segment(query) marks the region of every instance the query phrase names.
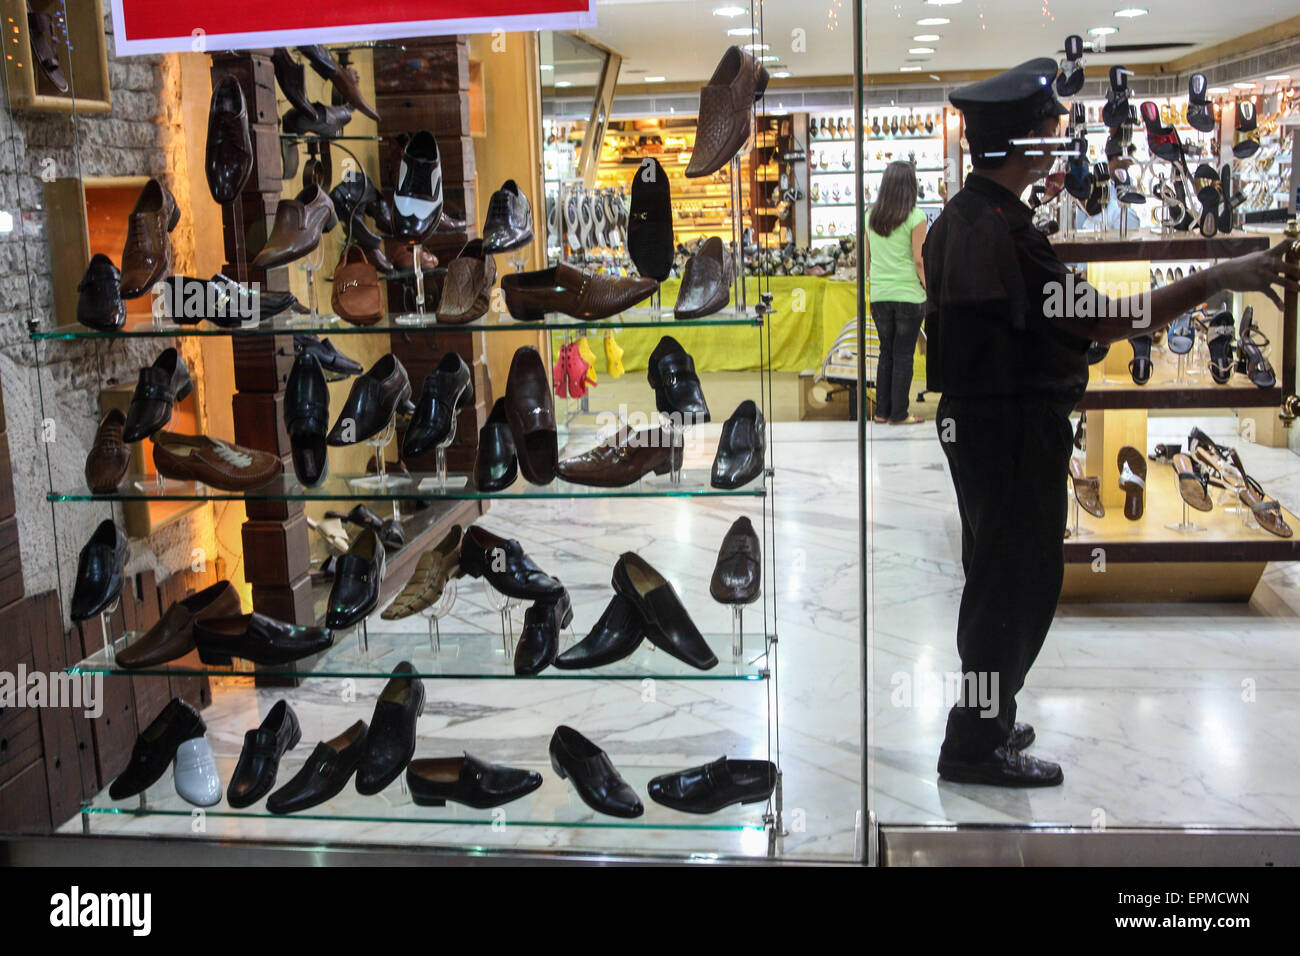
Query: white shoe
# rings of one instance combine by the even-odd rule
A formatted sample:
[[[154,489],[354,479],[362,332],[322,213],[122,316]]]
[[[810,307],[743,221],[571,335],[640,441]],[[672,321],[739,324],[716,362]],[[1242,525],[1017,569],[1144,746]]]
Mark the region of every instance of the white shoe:
[[[174,782],[177,793],[189,803],[202,807],[213,806],[221,800],[222,786],[211,748],[205,735],[185,741],[178,747],[174,762]]]

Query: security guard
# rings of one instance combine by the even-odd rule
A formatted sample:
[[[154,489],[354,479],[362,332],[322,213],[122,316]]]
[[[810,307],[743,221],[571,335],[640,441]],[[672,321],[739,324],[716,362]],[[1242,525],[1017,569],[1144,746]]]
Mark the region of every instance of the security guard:
[[[931,228],[924,249],[927,290],[928,381],[931,389],[942,393],[936,427],[951,471],[962,529],[962,559],[966,580],[958,617],[957,642],[963,673],[962,693],[949,715],[938,767],[941,780],[1009,786],[1050,786],[1063,782],[1061,766],[1021,753],[1035,740],[1033,727],[1016,721],[1016,697],[1042,645],[1055,613],[1064,576],[1063,531],[1067,522],[1066,477],[1072,442],[1069,416],[1087,388],[1089,343],[1108,343],[1154,332],[1222,290],[1265,292],[1281,308],[1274,286],[1300,290],[1300,270],[1283,262],[1286,245],[1223,263],[1125,302],[1105,297],[1081,280],[1065,295],[1067,270],[1019,197],[1050,173],[1062,145],[1043,141],[1061,137],[1061,117],[1067,113],[1053,91],[1058,64],[1044,57],[953,92],[950,102],[964,113],[974,171]],[[1075,309],[1085,295],[1093,301]]]

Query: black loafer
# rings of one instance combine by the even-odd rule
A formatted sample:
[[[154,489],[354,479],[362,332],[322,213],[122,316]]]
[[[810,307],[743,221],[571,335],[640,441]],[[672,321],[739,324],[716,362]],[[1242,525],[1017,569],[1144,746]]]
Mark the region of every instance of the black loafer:
[[[120,272],[107,256],[98,253],[93,256],[85,273],[77,288],[79,295],[76,314],[77,322],[96,331],[114,332],[122,328],[125,323],[126,315],[125,305],[120,293]]]
[[[170,421],[174,404],[188,396],[193,389],[193,383],[186,364],[174,347],[165,350],[152,365],[140,371],[138,383],[129,406],[123,431],[123,440],[128,443],[134,443],[150,436],[164,427]]]
[[[328,741],[319,743],[307,761],[292,779],[268,798],[266,808],[270,813],[285,814],[308,809],[330,800],[342,791],[356,769],[364,752],[368,728],[364,721],[357,721],[342,734]]]
[[[176,698],[168,703],[159,714],[137,738],[128,764],[109,787],[109,797],[114,800],[121,800],[140,794],[159,780],[175,756],[179,746],[187,740],[203,736],[207,728],[197,712],[183,700]]]
[[[475,485],[481,492],[490,493],[504,491],[518,480],[518,462],[512,434],[506,414],[504,398],[498,398],[480,433],[474,468]]]
[[[538,601],[525,614],[524,623],[514,656],[514,669],[517,676],[532,676],[541,672],[555,661],[558,650],[560,630],[571,623],[573,617],[570,600],[567,591],[562,591],[558,600]]]
[[[1021,788],[1055,786],[1063,783],[1063,773],[1059,764],[1026,755],[1016,750],[1003,746],[997,748],[982,760],[955,760],[941,756],[937,766],[940,780],[956,783],[968,783]]]
[[[712,763],[656,777],[650,781],[647,790],[651,800],[681,812],[701,814],[713,813],[732,805],[765,802],[774,792],[778,770],[772,761],[722,758]]]
[[[80,553],[76,578],[70,608],[71,620],[81,621],[94,617],[109,607],[120,596],[124,579],[124,567],[128,551],[128,543],[126,538],[110,518],[100,524]]]
[[[412,417],[403,440],[402,453],[404,458],[414,458],[427,453],[447,443],[454,433],[456,416],[463,407],[473,402],[474,394],[470,369],[457,352],[447,352],[435,370],[426,377]]]
[[[665,335],[650,356],[647,377],[656,395],[656,408],[662,413],[669,415],[682,425],[710,421],[710,414],[692,358],[674,338]]]
[[[1025,750],[1034,743],[1036,736],[1034,728],[1028,723],[1019,722],[1014,724],[1013,728],[1005,744],[1009,749],[1018,750]]]
[[[407,783],[414,803],[419,806],[444,806],[449,801],[480,809],[488,809],[512,802],[538,789],[542,783],[542,776],[537,772],[486,763],[465,752],[463,757],[412,760],[407,769]]]
[[[335,564],[334,579],[329,597],[326,624],[329,629],[338,630],[349,628],[365,619],[377,606],[385,567],[386,553],[378,534],[370,529],[360,534],[346,554],[338,558]]]
[[[643,620],[632,604],[616,593],[588,635],[580,642],[556,658],[553,665],[559,670],[572,670],[595,668],[626,658],[638,648],[645,636]]]
[[[556,601],[565,590],[560,582],[546,573],[529,558],[517,541],[504,539],[476,525],[466,531],[460,551],[460,566],[463,573],[476,578],[484,578],[500,593],[523,600],[542,601]]]
[[[323,370],[314,355],[304,352],[295,361],[288,379],[284,400],[284,414],[286,430],[290,439],[293,467],[300,482],[307,487],[313,487],[324,479],[328,470],[328,459],[326,439],[329,428],[329,394]]]
[[[403,661],[395,667],[376,704],[365,742],[365,748],[356,772],[356,790],[363,795],[372,795],[380,792],[396,779],[412,760],[416,746],[416,724],[425,702],[425,689],[411,662]]]
[[[258,613],[205,620],[195,622],[192,634],[202,663],[216,666],[231,665],[235,657],[266,666],[284,665],[319,653],[329,648],[333,642],[331,634],[322,628],[300,626],[278,621]]]
[[[233,808],[244,808],[252,805],[271,791],[275,783],[280,761],[284,753],[296,746],[301,740],[301,730],[297,715],[283,698],[273,706],[258,728],[246,732],[239,759],[227,788],[227,804]]]
[[[673,587],[664,577],[637,554],[628,551],[620,557],[614,568],[612,581],[615,591],[628,600],[641,616],[645,624],[646,635],[653,644],[682,661],[701,670],[708,670],[717,665],[718,660],[690,617]]]
[[[734,522],[722,542],[710,585],[710,592],[714,599],[720,603],[730,605],[744,605],[752,603],[760,597],[761,583],[761,543],[748,517],[741,517]]]
[[[633,179],[631,193],[627,237],[628,254],[640,275],[663,282],[671,275],[675,249],[673,238],[672,217],[669,177],[654,157],[646,157]]]
[[[736,410],[723,426],[711,472],[711,483],[714,488],[732,490],[742,487],[760,476],[765,468],[767,444],[765,421],[755,402],[746,399]]]
[[[412,135],[403,149],[397,182],[393,199],[393,235],[408,243],[422,244],[429,239],[442,218],[443,202],[442,176],[439,150],[434,135],[426,130],[420,130]]]
[[[636,818],[644,813],[643,805],[633,789],[623,780],[605,752],[572,728],[561,725],[555,730],[548,747],[553,768],[562,779],[569,779],[583,802],[598,812],[622,818]]]
[[[482,235],[483,249],[486,254],[496,254],[518,249],[531,243],[534,237],[530,205],[514,180],[507,180],[500,189],[491,195]]]
[[[346,446],[360,443],[383,432],[409,397],[411,389],[406,370],[396,356],[390,352],[354,381],[347,400],[327,438],[330,446]]]
[[[310,354],[316,358],[322,369],[326,373],[345,377],[360,374],[363,368],[361,364],[338,351],[328,338],[321,340],[312,334],[294,334],[294,348],[297,355]],[[263,293],[264,300],[268,293]]]

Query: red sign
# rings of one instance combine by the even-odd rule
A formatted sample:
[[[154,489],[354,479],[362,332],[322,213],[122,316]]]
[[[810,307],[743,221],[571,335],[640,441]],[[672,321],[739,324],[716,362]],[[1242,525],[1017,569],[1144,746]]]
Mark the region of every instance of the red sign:
[[[115,49],[118,56],[168,52],[211,51],[329,43],[356,43],[393,38],[512,31],[577,29],[596,25],[595,0],[419,0],[211,0],[205,4],[172,0],[112,0]]]

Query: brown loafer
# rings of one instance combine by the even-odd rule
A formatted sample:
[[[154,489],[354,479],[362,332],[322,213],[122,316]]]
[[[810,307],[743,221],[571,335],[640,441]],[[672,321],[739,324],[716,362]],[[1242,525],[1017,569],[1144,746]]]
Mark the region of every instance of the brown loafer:
[[[292,200],[281,200],[276,208],[273,227],[266,244],[250,264],[256,269],[269,269],[289,263],[310,253],[319,245],[323,232],[332,229],[337,223],[337,215],[333,203],[328,194],[317,185],[313,184],[306,187]]]
[[[536,348],[526,345],[516,351],[509,370],[505,398],[505,412],[514,443],[519,469],[529,483],[542,486],[554,481],[558,465],[558,442],[552,395],[543,362]]]
[[[487,313],[490,306],[490,292],[496,280],[497,272],[494,258],[484,254],[482,239],[475,239],[449,264],[437,312],[437,321],[450,324],[464,324],[480,318]]]
[[[242,611],[239,595],[229,581],[221,581],[173,604],[152,628],[116,655],[116,662],[123,667],[133,669],[157,666],[183,657],[195,648],[193,633],[195,623],[207,619],[239,615]]]
[[[1104,506],[1100,499],[1100,478],[1093,476],[1085,476],[1083,463],[1080,459],[1072,457],[1070,460],[1069,469],[1076,499],[1084,511],[1097,518],[1103,518],[1105,514]]]
[[[623,429],[610,440],[583,454],[560,462],[556,471],[561,479],[583,486],[613,488],[631,485],[652,471],[658,475],[668,474],[674,466],[680,468],[683,452],[681,443],[674,444],[671,433],[661,428],[656,427],[638,430]]]
[[[85,475],[89,489],[95,494],[110,494],[116,491],[126,476],[129,466],[130,450],[123,440],[123,429],[126,416],[117,408],[107,413],[101,421],[85,464]]]
[[[649,297],[658,289],[658,281],[642,277],[617,277],[598,274],[561,262],[558,266],[540,271],[508,274],[502,278],[501,286],[509,312],[515,319],[523,321],[542,321],[547,313],[559,312],[581,320],[600,320],[616,315]]]
[[[383,611],[381,617],[385,620],[400,620],[421,612],[437,604],[441,598],[448,581],[463,576],[460,567],[460,546],[463,535],[462,528],[456,524],[437,546],[421,555],[415,571],[395,600]]]
[[[202,436],[190,436],[161,430],[153,436],[153,460],[159,476],[170,479],[200,482],[223,491],[242,491],[263,485],[283,472],[283,464],[275,455]]]
[[[710,175],[727,164],[744,144],[750,133],[750,114],[755,100],[762,96],[768,81],[768,71],[757,63],[752,55],[732,45],[720,61],[708,85],[701,89],[699,115],[694,148],[685,176],[695,178]]]
[[[397,269],[414,271],[414,257],[411,245],[407,244],[402,246],[394,253],[392,258],[393,266]],[[439,264],[438,257],[420,245],[419,249],[422,271],[427,272],[434,270]]]
[[[732,257],[718,236],[708,238],[685,264],[679,293],[674,310],[675,319],[691,319],[705,317],[724,309],[730,300],[732,273]]]
[[[141,191],[129,219],[121,266],[120,296],[125,299],[143,296],[171,270],[171,252],[169,234],[179,222],[180,212],[171,193],[156,179],[150,179]]]

